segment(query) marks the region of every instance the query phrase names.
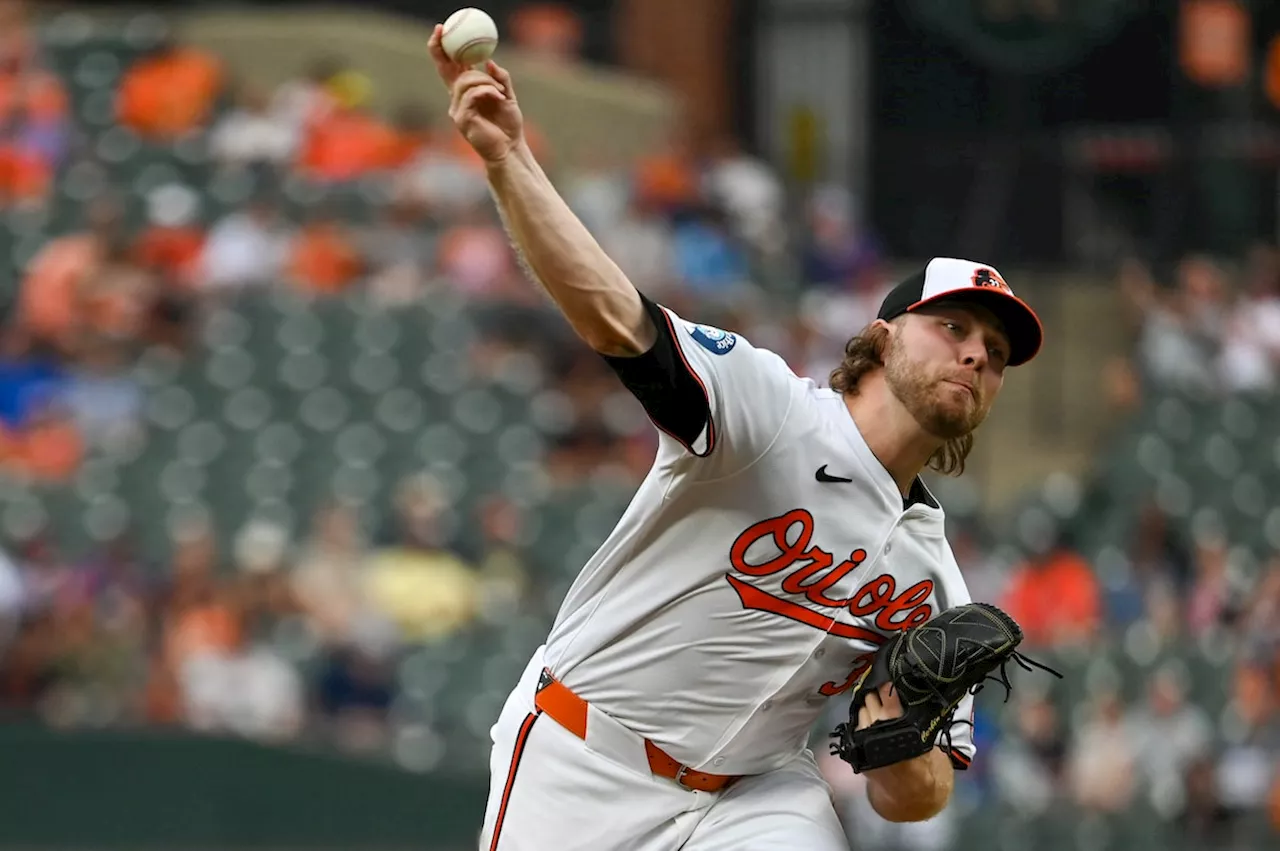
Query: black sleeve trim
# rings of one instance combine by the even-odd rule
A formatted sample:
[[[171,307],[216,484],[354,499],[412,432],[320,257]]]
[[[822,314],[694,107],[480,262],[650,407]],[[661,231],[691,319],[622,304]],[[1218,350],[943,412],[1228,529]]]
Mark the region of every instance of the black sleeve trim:
[[[949,749],[944,749],[951,761],[952,765],[955,770],[962,771],[967,770],[971,764],[971,760],[960,750],[954,747]]]
[[[704,383],[688,362],[675,336],[676,331],[667,313],[641,293],[641,301],[657,332],[655,344],[646,353],[633,357],[602,356],[627,388],[641,403],[655,426],[678,442],[693,455],[706,458],[715,446],[715,430],[710,408],[710,399]],[[699,452],[695,446],[705,431],[706,435],[705,447]]]

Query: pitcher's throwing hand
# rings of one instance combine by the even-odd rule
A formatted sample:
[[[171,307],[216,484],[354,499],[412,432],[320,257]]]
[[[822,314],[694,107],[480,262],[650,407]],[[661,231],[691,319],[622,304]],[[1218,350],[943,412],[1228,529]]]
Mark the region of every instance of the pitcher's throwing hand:
[[[428,49],[441,79],[450,93],[449,115],[455,125],[466,140],[487,163],[496,163],[504,160],[523,139],[523,120],[509,73],[491,60],[486,63],[485,70],[471,69],[450,59],[446,54],[441,43],[443,27],[437,24],[428,42]]]

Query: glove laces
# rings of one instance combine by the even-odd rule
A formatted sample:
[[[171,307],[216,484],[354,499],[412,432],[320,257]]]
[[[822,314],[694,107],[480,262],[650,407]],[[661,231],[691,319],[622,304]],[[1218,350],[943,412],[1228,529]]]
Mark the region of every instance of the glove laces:
[[[1014,660],[1024,671],[1033,672],[1037,669],[1047,672],[1059,679],[1064,678],[1062,673],[1015,650],[999,664],[999,677],[989,674],[967,692],[975,696],[984,688],[986,681],[991,680],[1004,687],[1006,693],[1003,702],[1007,704],[1012,692],[1012,687],[1007,670],[1008,663]],[[955,720],[954,716],[958,708],[959,700],[943,717],[940,727],[939,738],[945,741],[948,752],[955,750],[952,739],[952,728],[957,725],[966,725],[973,729],[973,721],[966,719]]]

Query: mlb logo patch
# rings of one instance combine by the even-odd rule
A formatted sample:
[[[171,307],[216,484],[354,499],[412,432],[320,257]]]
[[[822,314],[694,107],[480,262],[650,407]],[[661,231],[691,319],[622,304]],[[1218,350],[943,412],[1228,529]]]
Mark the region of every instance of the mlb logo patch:
[[[691,337],[704,348],[716,355],[724,355],[733,349],[737,341],[735,334],[708,325],[696,324],[687,327]]]

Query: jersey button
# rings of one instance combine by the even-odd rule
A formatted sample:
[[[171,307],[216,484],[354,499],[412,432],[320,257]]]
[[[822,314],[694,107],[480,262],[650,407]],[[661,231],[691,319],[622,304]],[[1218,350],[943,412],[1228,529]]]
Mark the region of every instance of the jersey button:
[[[884,548],[884,553],[887,553],[886,554],[890,552],[892,548],[892,543],[886,543],[886,544]]]
[[[771,709],[773,704],[772,700],[766,700],[761,706],[761,711],[767,712]]]
[[[826,652],[824,648],[820,648],[815,651],[814,656],[815,658],[820,659],[824,656]]]
[[[726,759],[722,757],[718,757],[713,761],[713,765],[717,767],[721,766]]]

